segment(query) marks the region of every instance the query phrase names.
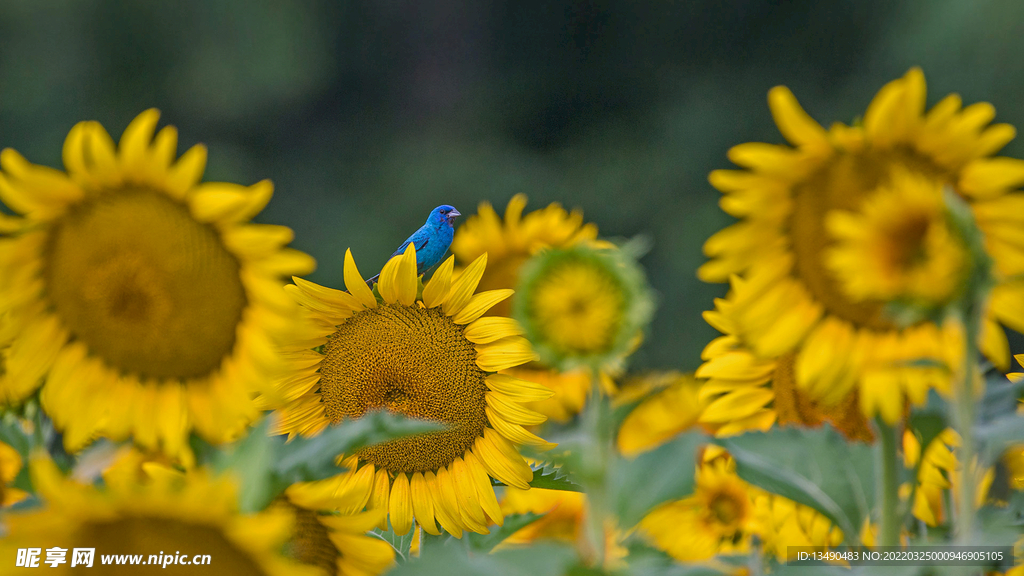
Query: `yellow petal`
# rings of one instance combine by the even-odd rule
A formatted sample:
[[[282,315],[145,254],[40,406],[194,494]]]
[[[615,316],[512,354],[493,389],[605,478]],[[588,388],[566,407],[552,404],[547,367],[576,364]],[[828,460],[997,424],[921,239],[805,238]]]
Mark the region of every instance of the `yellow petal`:
[[[407,476],[403,473],[399,473],[395,478],[390,492],[389,505],[391,524],[396,534],[403,535],[409,531],[412,525],[413,513],[409,482]]]
[[[395,290],[398,302],[405,306],[410,306],[415,302],[417,293],[418,283],[417,264],[415,246],[411,241],[408,245],[399,262],[399,267],[396,273],[396,283]]]
[[[491,391],[485,394],[485,398],[486,404],[498,412],[509,422],[529,426],[543,423],[547,418],[541,413],[525,408],[517,403],[511,398],[500,393]]]
[[[433,472],[428,471],[423,473],[424,478],[430,491],[433,502],[434,515],[438,522],[444,530],[460,539],[463,532],[461,516],[457,509],[450,508],[447,504],[436,476]]]
[[[366,308],[374,308],[378,304],[372,292],[359,272],[354,261],[350,249],[346,250],[344,265],[344,279],[347,290],[351,294]]]
[[[516,336],[503,339],[491,344],[477,346],[477,356],[476,363],[483,371],[496,372],[529,362],[539,360],[539,357],[525,338]]]
[[[543,400],[554,396],[555,392],[544,385],[503,374],[492,374],[485,379],[486,386],[491,390],[501,393],[518,402],[526,402]]]
[[[382,269],[380,273],[377,285],[379,293],[384,301],[389,304],[393,304],[398,301],[397,286],[397,279],[399,266],[402,256],[396,256],[389,259]]]
[[[429,487],[422,473],[417,472],[412,475],[410,485],[411,497],[415,518],[417,522],[427,533],[435,536],[440,534],[434,519],[434,506]]]
[[[793,94],[787,87],[778,86],[769,90],[768,103],[779,130],[785,138],[793,144],[798,146],[827,144],[825,129],[810,117],[802,108]]]
[[[453,317],[453,321],[457,324],[468,324],[480,318],[485,312],[498,303],[512,296],[515,290],[507,289],[500,289],[487,291],[477,294],[472,297],[464,308]]]
[[[511,318],[501,317],[493,316],[495,317],[485,317],[477,319],[466,327],[464,333],[465,337],[472,342],[479,344],[487,344],[508,336],[516,336],[523,335],[525,332],[520,324],[515,320]]]
[[[453,516],[457,515],[463,526],[468,530],[479,533],[487,533],[488,531],[482,520],[476,518],[465,508],[463,499],[470,495],[463,495],[456,485],[452,472],[445,467],[441,467],[436,473],[437,482],[444,500],[446,509],[450,511]],[[475,497],[475,492],[471,495]],[[480,515],[482,519],[482,509]]]
[[[475,484],[468,468],[463,459],[457,457],[449,467],[452,481],[455,488],[461,510],[472,519],[473,523],[486,527],[488,520],[480,503]]]
[[[468,451],[464,456],[464,460],[478,496],[482,508],[490,522],[496,523],[500,526],[503,525],[504,518],[496,498],[494,489],[491,483],[489,476],[477,457],[472,451]]]
[[[424,305],[428,308],[432,308],[442,304],[448,298],[451,286],[451,278],[454,266],[454,256],[449,256],[434,273],[431,278],[426,284],[423,291],[423,298]]]
[[[121,164],[124,169],[130,171],[136,171],[144,164],[160,113],[157,109],[151,108],[141,113],[135,117],[123,133],[119,144],[119,148]]]
[[[470,300],[485,270],[487,261],[487,253],[485,252],[478,257],[467,267],[453,284],[448,298],[443,304],[443,310],[446,315],[453,316],[460,312]]]
[[[386,513],[389,509],[390,495],[390,478],[388,473],[385,469],[380,469],[375,472],[374,483],[370,500],[370,508],[385,511],[380,517],[377,527],[384,531],[388,530]]]
[[[488,417],[489,422],[495,430],[510,441],[515,443],[536,446],[541,450],[549,450],[555,447],[557,444],[549,442],[539,437],[528,431],[520,425],[509,422],[489,406],[487,406],[484,411]]]

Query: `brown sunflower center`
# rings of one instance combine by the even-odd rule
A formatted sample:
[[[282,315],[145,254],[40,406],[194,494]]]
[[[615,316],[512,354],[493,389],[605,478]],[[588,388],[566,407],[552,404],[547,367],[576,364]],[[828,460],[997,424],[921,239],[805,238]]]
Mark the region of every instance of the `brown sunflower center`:
[[[383,408],[409,416],[444,422],[451,427],[447,430],[392,441],[364,449],[358,453],[361,459],[394,473],[432,471],[449,464],[465,453],[482,434],[486,425],[484,372],[476,366],[476,348],[463,334],[464,329],[436,308],[431,309],[382,304],[359,313],[338,327],[323,349],[320,388],[326,416],[335,424],[345,417],[358,417],[370,409]]]
[[[129,189],[108,193],[74,207],[52,227],[45,250],[43,278],[55,312],[71,333],[113,369],[150,378],[196,378],[212,373],[232,350],[246,300],[237,260],[228,252],[215,229],[192,218],[186,206],[154,191]]]
[[[724,526],[733,526],[738,523],[745,510],[745,503],[738,501],[734,495],[723,492],[714,496],[709,502],[708,509],[713,519],[718,523]]]
[[[328,529],[318,520],[316,512],[298,507],[289,504],[296,516],[293,538],[286,544],[286,549],[289,556],[304,564],[316,566],[323,570],[328,576],[335,576],[337,572],[337,561],[340,554],[337,548],[330,539]]]
[[[824,254],[832,242],[825,225],[825,217],[832,210],[858,211],[868,194],[887,182],[894,166],[944,182],[951,181],[950,175],[939,171],[933,164],[910,151],[901,149],[880,150],[870,149],[856,153],[838,151],[821,168],[793,190],[794,203],[789,222],[792,250],[795,256],[795,272],[818,301],[822,303],[828,312],[856,325],[879,330],[893,330],[894,326],[883,314],[883,302],[872,300],[852,301],[841,288],[836,278],[824,264]],[[908,242],[901,246],[912,246],[915,233],[922,241],[928,228],[921,229],[921,224],[908,223],[906,229],[900,231]],[[889,256],[904,263],[910,263],[916,255],[913,250],[902,250]]]
[[[221,531],[213,526],[182,522],[175,519],[147,517],[127,517],[108,522],[87,523],[79,529],[72,543],[61,544],[69,549],[67,559],[69,567],[73,548],[95,548],[94,567],[100,564],[99,554],[126,555],[141,555],[141,565],[162,565],[170,555],[169,567],[185,566],[190,571],[206,566],[213,568],[213,572],[221,574],[247,574],[258,575],[266,573],[250,555],[225,537]],[[120,575],[138,574],[139,565],[121,564],[106,565],[101,569],[103,574]]]
[[[803,392],[797,388],[795,369],[796,353],[788,353],[778,359],[771,385],[775,395],[773,407],[777,415],[777,424],[781,426],[794,425],[805,427],[816,427],[827,421],[849,439],[870,442],[874,439],[872,430],[859,408],[859,398],[856,390],[845,396],[836,406],[826,406],[813,401]]]
[[[914,212],[887,231],[885,238],[886,242],[885,260],[890,269],[899,270],[909,269],[923,259],[925,255],[924,241],[933,220],[930,215],[922,212]]]

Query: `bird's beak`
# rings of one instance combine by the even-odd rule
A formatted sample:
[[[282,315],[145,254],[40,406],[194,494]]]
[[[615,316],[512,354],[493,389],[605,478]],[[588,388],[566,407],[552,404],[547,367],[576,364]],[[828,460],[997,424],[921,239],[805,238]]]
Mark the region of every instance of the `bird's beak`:
[[[448,216],[448,221],[449,223],[453,223],[456,217],[461,216],[461,214],[458,210],[453,208],[449,213]]]

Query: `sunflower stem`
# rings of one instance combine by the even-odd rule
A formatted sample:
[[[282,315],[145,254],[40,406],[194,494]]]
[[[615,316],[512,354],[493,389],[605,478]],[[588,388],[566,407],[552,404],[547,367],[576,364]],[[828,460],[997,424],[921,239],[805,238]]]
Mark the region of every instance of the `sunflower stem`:
[[[960,465],[962,469],[958,490],[957,509],[954,521],[955,525],[956,543],[963,545],[972,545],[976,514],[975,505],[976,479],[973,467],[975,455],[974,424],[976,411],[974,378],[977,373],[976,368],[979,360],[977,336],[980,329],[980,315],[977,311],[980,306],[973,306],[967,312],[965,326],[965,348],[962,364],[954,378],[955,397],[951,407],[953,423],[961,439],[959,450]]]
[[[611,459],[611,439],[608,428],[608,410],[603,400],[599,374],[595,369],[592,373],[592,387],[588,406],[584,413],[586,430],[593,441],[592,458],[586,463],[587,527],[589,545],[593,554],[595,567],[603,567],[605,556],[605,522],[607,515],[607,480],[611,475],[610,467]]]
[[[899,483],[899,462],[897,454],[897,441],[898,433],[897,426],[887,424],[880,418],[876,418],[876,425],[880,441],[877,452],[879,456],[878,474],[879,490],[881,494],[880,507],[880,519],[881,523],[879,543],[883,546],[898,546],[901,526],[901,521],[898,491]]]

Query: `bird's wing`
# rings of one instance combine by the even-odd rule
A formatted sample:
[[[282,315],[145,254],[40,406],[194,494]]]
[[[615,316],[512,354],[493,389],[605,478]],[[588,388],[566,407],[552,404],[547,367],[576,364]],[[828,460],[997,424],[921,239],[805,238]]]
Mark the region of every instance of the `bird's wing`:
[[[392,257],[397,256],[403,254],[410,242],[414,242],[417,253],[421,252],[424,247],[426,247],[429,242],[429,236],[425,236],[421,239],[416,239],[410,238],[399,247],[392,255]]]

